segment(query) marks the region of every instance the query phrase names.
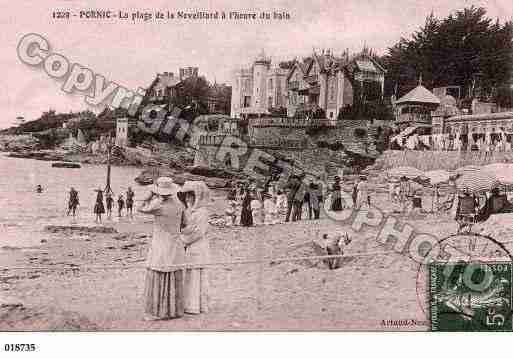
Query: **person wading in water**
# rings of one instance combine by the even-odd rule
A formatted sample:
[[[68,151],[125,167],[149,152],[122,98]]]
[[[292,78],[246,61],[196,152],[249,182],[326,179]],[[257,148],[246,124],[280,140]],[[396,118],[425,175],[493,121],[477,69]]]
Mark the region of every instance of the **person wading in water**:
[[[117,201],[118,203],[118,217],[120,217],[122,216],[122,212],[124,208],[125,204],[125,202],[124,198],[122,194],[120,194]]]
[[[106,212],[104,207],[103,200],[103,192],[99,187],[96,191],[97,193],[96,202],[94,208],[94,212],[96,216],[95,221],[101,223],[101,215]]]
[[[79,199],[78,192],[72,187],[71,186],[69,194],[68,207],[67,215],[69,216],[71,211],[73,216],[75,218],[77,206],[79,205]]]
[[[126,193],[126,211],[127,217],[129,214],[132,218],[133,216],[133,210],[134,198],[135,194],[131,188],[132,187],[128,187],[128,189]]]
[[[113,195],[112,191],[108,191],[106,195],[106,205],[108,218],[111,218],[113,203]]]

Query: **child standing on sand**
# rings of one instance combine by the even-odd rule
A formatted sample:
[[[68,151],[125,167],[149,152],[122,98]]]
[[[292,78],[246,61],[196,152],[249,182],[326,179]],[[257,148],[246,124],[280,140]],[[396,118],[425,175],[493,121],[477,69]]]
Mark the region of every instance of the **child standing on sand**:
[[[230,227],[236,225],[236,220],[237,216],[236,215],[237,211],[236,206],[237,206],[237,202],[235,200],[231,200],[228,207],[225,211],[225,222],[227,227]]]

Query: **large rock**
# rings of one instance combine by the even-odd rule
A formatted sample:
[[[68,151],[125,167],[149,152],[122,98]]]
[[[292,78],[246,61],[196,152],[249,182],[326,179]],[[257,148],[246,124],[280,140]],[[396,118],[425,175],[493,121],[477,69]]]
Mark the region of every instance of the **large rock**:
[[[240,173],[219,168],[215,168],[200,166],[187,167],[187,171],[192,174],[207,177],[214,177],[227,179],[240,178],[246,177]]]

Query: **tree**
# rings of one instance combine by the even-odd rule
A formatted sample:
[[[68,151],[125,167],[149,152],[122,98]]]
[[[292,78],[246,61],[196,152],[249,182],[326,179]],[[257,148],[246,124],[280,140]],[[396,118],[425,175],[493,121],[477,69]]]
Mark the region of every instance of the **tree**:
[[[501,107],[511,109],[513,108],[513,88],[509,85],[503,85],[497,89],[497,104]]]
[[[206,114],[208,113],[208,98],[210,94],[210,86],[207,80],[202,76],[200,77],[190,77],[184,80],[175,86],[175,93],[172,99],[173,106],[174,105],[184,109],[189,106],[196,106],[197,111],[197,115]]]
[[[485,9],[472,6],[456,12],[443,19],[438,19],[432,13],[427,17],[424,25],[408,39],[402,38],[388,50],[388,54],[381,59],[388,71],[385,83],[385,93],[390,96],[397,91],[397,95],[401,96],[416,86],[421,75],[423,85],[429,88],[438,86],[457,85],[463,88],[462,94],[472,97],[480,97],[488,100],[497,94],[495,89],[510,80],[513,67],[513,22],[507,22],[502,24],[487,17]]]

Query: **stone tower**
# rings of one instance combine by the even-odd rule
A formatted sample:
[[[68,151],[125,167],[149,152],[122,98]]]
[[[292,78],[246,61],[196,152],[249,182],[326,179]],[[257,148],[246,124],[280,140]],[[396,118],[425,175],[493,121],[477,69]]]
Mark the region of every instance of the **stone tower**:
[[[267,75],[270,68],[271,60],[265,56],[265,52],[263,50],[260,54],[256,59],[254,63],[253,70],[253,96],[252,106],[256,112],[264,112],[268,109],[266,92],[267,86],[266,87]]]

